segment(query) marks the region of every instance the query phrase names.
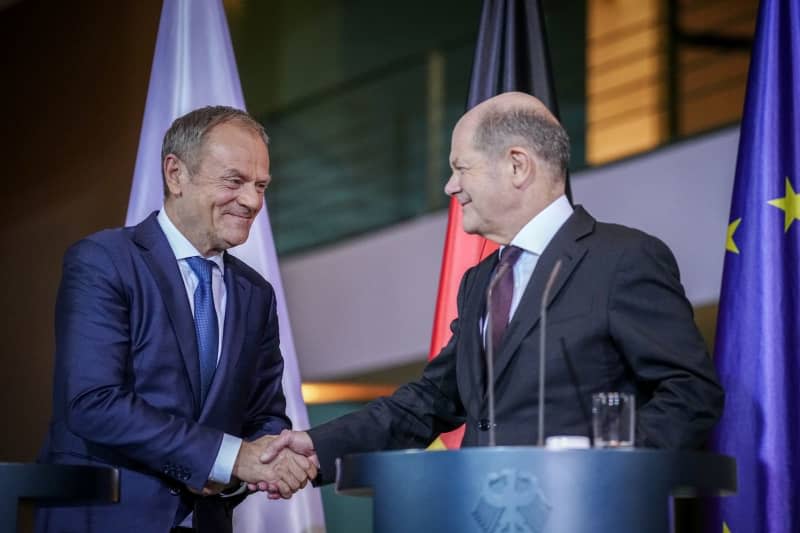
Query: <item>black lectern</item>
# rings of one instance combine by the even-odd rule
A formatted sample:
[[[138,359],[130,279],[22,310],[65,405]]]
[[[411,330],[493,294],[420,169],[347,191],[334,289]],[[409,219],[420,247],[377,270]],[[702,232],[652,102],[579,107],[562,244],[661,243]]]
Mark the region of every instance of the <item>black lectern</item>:
[[[337,491],[344,494],[374,496],[375,533],[428,532],[493,533],[505,531],[539,533],[626,533],[631,532],[670,533],[670,497],[727,495],[737,491],[736,461],[729,457],[706,453],[639,449],[617,450],[548,450],[530,447],[467,448],[456,451],[401,451],[348,455],[338,462]]]
[[[16,528],[18,503],[20,499],[32,500],[38,503],[50,505],[74,505],[94,503],[115,503],[119,501],[119,475],[116,469],[108,467],[42,464],[0,463],[0,532],[15,532]]]

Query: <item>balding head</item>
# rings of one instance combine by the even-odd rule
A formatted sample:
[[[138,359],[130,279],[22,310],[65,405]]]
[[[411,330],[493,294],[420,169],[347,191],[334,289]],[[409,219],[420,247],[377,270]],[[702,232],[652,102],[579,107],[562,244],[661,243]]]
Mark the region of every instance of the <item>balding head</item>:
[[[540,101],[529,95],[521,93],[505,93],[481,103],[463,116],[454,129],[451,141],[450,165],[453,171],[444,191],[457,200],[462,207],[462,224],[466,232],[478,234],[503,244],[508,243],[524,225],[564,193],[569,155],[568,137],[558,122]]]
[[[531,150],[546,166],[555,181],[564,182],[569,164],[569,139],[565,131],[558,121],[541,101],[531,95],[519,92],[507,92],[489,99],[476,106],[462,117],[461,121],[473,131],[473,141],[477,149],[485,153],[490,159],[495,160],[502,155],[512,146],[524,146]]]

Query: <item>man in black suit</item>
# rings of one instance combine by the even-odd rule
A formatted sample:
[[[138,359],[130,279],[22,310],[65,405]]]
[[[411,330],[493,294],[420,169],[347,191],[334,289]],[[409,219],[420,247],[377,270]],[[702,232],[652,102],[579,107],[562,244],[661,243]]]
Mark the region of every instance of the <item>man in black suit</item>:
[[[558,260],[562,261],[548,297],[547,374],[545,435],[589,435],[591,428],[586,407],[593,393],[607,391],[634,393],[638,408],[636,445],[665,448],[695,448],[700,447],[722,412],[724,396],[680,282],[677,264],[667,246],[658,239],[631,228],[598,222],[580,206],[573,208],[564,195],[570,144],[564,129],[538,99],[523,93],[505,93],[484,102],[464,115],[453,130],[450,160],[452,174],[444,190],[462,205],[464,229],[502,244],[501,250],[465,273],[458,294],[458,317],[451,325],[452,337],[441,353],[427,365],[421,378],[398,389],[391,397],[377,399],[362,410],[304,432],[285,432],[268,447],[263,462],[285,446],[316,459],[320,465],[320,483],[334,481],[336,458],[349,453],[427,446],[440,434],[466,423],[463,446],[488,445],[488,428],[484,348],[490,334],[494,340],[494,386],[496,401],[496,442],[501,445],[533,444],[538,441],[537,416],[540,307],[546,283]],[[486,303],[486,289],[503,262],[508,262],[510,303]],[[493,334],[486,332],[485,315],[488,306],[493,310]]]

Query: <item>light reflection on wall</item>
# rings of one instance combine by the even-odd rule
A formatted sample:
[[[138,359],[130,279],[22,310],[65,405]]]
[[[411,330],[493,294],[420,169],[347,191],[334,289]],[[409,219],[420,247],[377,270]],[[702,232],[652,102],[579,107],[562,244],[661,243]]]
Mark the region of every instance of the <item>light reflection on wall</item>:
[[[666,37],[662,2],[657,0],[589,0],[587,14],[587,161],[591,164],[599,164],[655,147],[666,140],[667,132],[666,104],[663,86],[665,56],[662,51]]]
[[[587,7],[587,162],[591,165],[603,164],[629,155],[646,151],[674,140],[737,122],[740,118],[744,97],[751,39],[754,32],[757,0],[589,0]]]

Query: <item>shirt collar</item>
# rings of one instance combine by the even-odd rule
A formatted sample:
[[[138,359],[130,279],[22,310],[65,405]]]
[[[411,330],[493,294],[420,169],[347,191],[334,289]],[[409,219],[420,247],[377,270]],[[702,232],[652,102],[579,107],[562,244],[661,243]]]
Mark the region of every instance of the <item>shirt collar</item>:
[[[162,207],[157,216],[157,220],[177,260],[184,260],[190,257],[198,256],[203,257],[186,237],[179,230],[170,219],[166,212],[166,210]],[[216,254],[205,258],[215,263],[224,275],[224,263],[222,254]]]
[[[565,195],[561,195],[525,225],[512,240],[510,244],[521,248],[527,252],[540,256],[555,234],[573,213],[573,209]]]

